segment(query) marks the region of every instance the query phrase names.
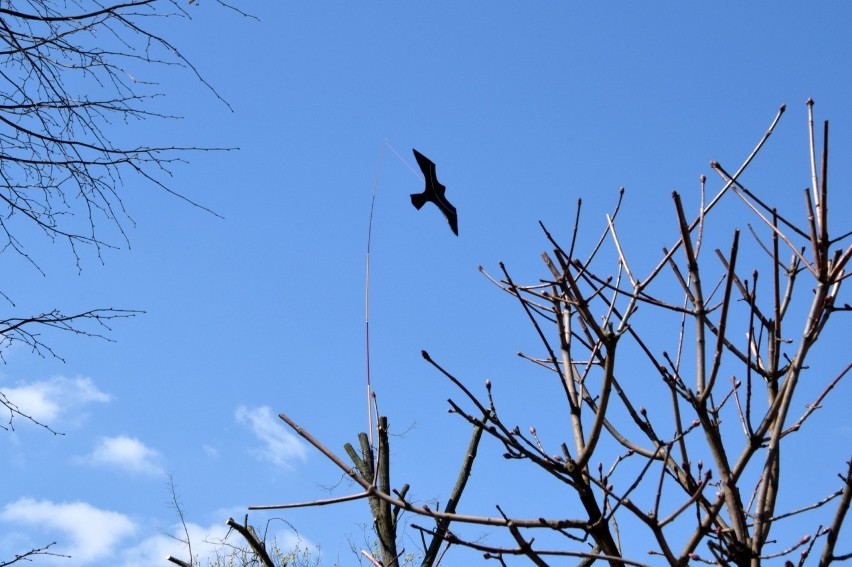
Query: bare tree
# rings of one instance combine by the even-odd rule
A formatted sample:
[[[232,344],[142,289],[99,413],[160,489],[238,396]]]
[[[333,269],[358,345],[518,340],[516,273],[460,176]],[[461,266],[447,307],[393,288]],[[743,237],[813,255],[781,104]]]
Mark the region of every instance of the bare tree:
[[[45,0],[31,0],[0,7],[0,39],[4,61],[0,84],[0,201],[6,209],[0,222],[4,250],[11,249],[29,259],[22,235],[30,235],[34,226],[49,238],[67,241],[77,259],[79,246],[115,246],[114,237],[126,239],[124,224],[128,219],[120,194],[123,178],[130,174],[141,176],[160,188],[176,195],[164,182],[184,151],[201,149],[170,146],[125,145],[112,142],[109,125],[170,116],[153,110],[153,101],[162,95],[150,78],[152,67],[184,66],[206,85],[197,71],[173,44],[151,30],[158,19],[188,15],[175,0],[133,0],[106,6],[90,0],[76,0],[59,5]],[[103,237],[106,226],[116,231]]]
[[[0,255],[7,262],[21,258],[38,273],[45,274],[32,250],[35,239],[42,238],[65,243],[80,270],[82,249],[91,249],[100,260],[103,249],[120,247],[127,242],[126,225],[132,222],[123,204],[122,187],[127,179],[138,179],[203,209],[201,205],[169,188],[166,182],[187,151],[205,151],[209,148],[118,142],[116,125],[122,126],[122,138],[127,137],[128,125],[144,120],[173,118],[154,103],[163,95],[153,77],[168,68],[180,67],[194,75],[215,97],[219,96],[174,45],[156,32],[158,22],[164,18],[188,17],[189,4],[175,0],[130,0],[105,4],[94,0],[14,0],[0,4],[0,222]],[[67,313],[54,306],[36,314],[0,315],[0,359],[9,344],[23,343],[40,356],[56,356],[42,333],[53,329],[102,339],[114,319],[132,316],[138,312],[107,307]],[[34,420],[0,392],[0,402],[8,412],[7,428],[13,428],[15,417]],[[50,553],[47,546],[21,554],[3,565]],[[0,299],[9,308],[15,308],[14,298],[0,290]],[[46,298],[46,302],[58,303],[61,298]]]
[[[127,241],[126,224],[131,221],[120,194],[125,179],[139,176],[158,188],[200,206],[166,186],[174,165],[184,161],[185,152],[211,149],[207,148],[114,143],[115,126],[153,118],[166,119],[173,117],[155,110],[154,100],[163,95],[150,77],[158,67],[184,67],[217,95],[176,47],[154,31],[158,19],[189,16],[184,6],[174,0],[135,0],[107,5],[90,0],[75,0],[59,4],[46,0],[28,0],[0,5],[0,191],[0,252],[15,254],[43,273],[28,244],[40,237],[67,243],[79,269],[82,248],[91,248],[99,258],[103,249],[120,247]],[[111,320],[134,315],[132,311],[102,308],[67,314],[53,307],[39,314],[3,317],[0,321],[0,353],[13,342],[23,342],[39,355],[55,355],[36,328],[52,328],[100,338]],[[14,299],[0,292],[7,304],[14,307]]]
[[[839,296],[852,252],[849,228],[831,229],[829,221],[848,221],[848,213],[829,215],[827,121],[822,132],[822,157],[817,159],[812,101],[808,100],[812,187],[804,191],[804,214],[780,212],[739,179],[770,137],[786,107],[782,107],[753,151],[733,174],[714,161],[711,166],[721,179],[721,189],[706,197],[706,179],[701,176],[699,212],[690,218],[679,193],[672,193],[672,243],[647,270],[622,244],[616,222],[622,198],[588,253],[579,252],[580,203],[571,240],[564,246],[542,225],[550,250],[542,255],[547,274],[532,285],[519,285],[501,263],[501,276],[487,278],[517,301],[540,340],[541,354],[520,354],[551,378],[544,386],[558,393],[562,417],[559,429],[521,429],[506,418],[500,399],[508,386],[487,381],[479,395],[424,351],[422,356],[460,391],[461,400],[449,399],[450,411],[468,423],[473,431],[455,485],[443,509],[415,504],[391,484],[386,418],[379,421],[377,447],[371,447],[363,433],[361,455],[346,447],[354,468],[286,415],[281,418],[354,481],[361,491],[350,496],[293,504],[256,506],[251,509],[279,509],[333,504],[359,498],[368,498],[381,551],[370,560],[376,565],[398,565],[399,513],[408,512],[423,537],[423,566],[439,564],[443,550],[458,546],[476,550],[502,565],[515,556],[539,566],[575,557],[579,564],[642,565],[650,563],[755,566],[776,561],[824,566],[852,557],[852,550],[837,547],[852,495],[852,452],[840,447],[834,471],[820,470],[806,462],[796,465],[827,492],[814,503],[793,509],[779,504],[799,487],[784,473],[782,454],[794,436],[822,437],[809,421],[852,367],[846,350],[817,350],[827,332],[844,334],[849,327],[828,329],[828,322],[852,310]],[[511,515],[512,494],[495,493],[496,513],[464,512],[460,504],[482,437],[496,439],[507,462],[528,463],[530,483],[548,479],[563,489],[561,513],[541,502],[542,513],[527,518]],[[722,204],[742,204],[752,217],[747,237],[737,228],[728,233]],[[800,411],[792,402],[805,381],[818,384],[817,396]],[[773,539],[773,528],[793,522],[802,535],[791,541]],[[485,541],[475,537],[485,526],[492,532]],[[539,415],[524,417],[535,424]]]

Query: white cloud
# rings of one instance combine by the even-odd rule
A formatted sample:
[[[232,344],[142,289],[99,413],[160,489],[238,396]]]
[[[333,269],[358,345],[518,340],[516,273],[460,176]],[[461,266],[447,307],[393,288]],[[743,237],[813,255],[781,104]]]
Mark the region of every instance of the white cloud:
[[[247,544],[239,534],[228,527],[225,522],[228,516],[241,520],[245,511],[244,507],[217,511],[215,516],[222,519],[208,526],[187,522],[185,531],[181,524],[172,525],[168,532],[146,535],[145,529],[121,513],[97,508],[85,502],[59,503],[22,498],[0,509],[0,521],[9,524],[0,538],[0,553],[4,558],[53,541],[59,542],[48,550],[53,553],[71,556],[70,560],[63,557],[38,556],[37,564],[59,567],[70,565],[77,567],[111,565],[122,567],[148,567],[152,565],[170,565],[164,560],[169,555],[185,560],[189,560],[189,551],[184,541],[188,537],[192,544],[192,555],[199,565],[209,565],[216,558],[224,558],[232,554],[236,548],[248,548]],[[268,548],[271,552],[274,545],[283,553],[299,550],[319,559],[320,553],[315,543],[301,537],[286,524],[275,522],[271,525],[262,522],[254,525],[259,533],[266,535]]]
[[[207,444],[202,445],[202,449],[206,457],[210,459],[218,459],[220,456],[219,450],[214,446]]]
[[[183,541],[189,534],[189,539],[192,544],[192,555],[198,565],[211,565],[217,558],[222,559],[234,553],[236,548],[248,548],[247,544],[239,534],[229,529],[224,520],[226,513],[221,522],[205,527],[190,522],[186,524],[186,532],[181,524],[174,526],[169,534],[158,534],[146,538],[135,545],[126,547],[120,554],[120,560],[116,563],[121,567],[148,567],[152,565],[170,565],[164,561],[167,556],[172,556],[185,561],[189,561],[189,550]],[[312,542],[302,539],[292,531],[266,532],[259,526],[255,526],[261,534],[266,533],[267,539],[267,548],[271,551],[273,543],[285,553],[296,548],[306,550],[319,558],[317,547]],[[244,513],[242,506],[239,511]]]
[[[153,535],[126,549],[121,554],[121,559],[118,564],[122,567],[147,567],[153,565],[172,565],[164,559],[169,556],[189,561],[189,550],[183,541],[187,536],[183,526],[179,525],[173,528],[171,533]],[[211,542],[220,541],[226,536],[228,529],[224,522],[206,528],[190,522],[186,524],[186,530],[189,535],[189,539],[192,544],[192,554],[198,565],[208,565],[216,556],[219,546]]]
[[[164,567],[173,564],[165,560],[166,556],[171,556],[188,561],[187,547],[170,536],[159,534],[144,539],[137,544],[123,549],[116,564],[122,567],[144,567],[160,565]],[[193,555],[197,550],[193,545]]]
[[[29,383],[23,383],[17,386],[2,389],[3,393],[10,402],[16,405],[20,412],[44,423],[54,422],[71,413],[78,416],[80,407],[94,402],[103,403],[110,401],[110,396],[98,389],[89,377],[80,377],[70,378],[62,376],[57,376],[48,379]]]
[[[265,460],[283,468],[291,468],[293,459],[304,461],[307,456],[306,446],[293,434],[286,430],[284,425],[268,406],[255,407],[239,406],[235,413],[236,422],[249,426],[256,437],[262,442],[261,446],[250,449],[251,454],[261,460]]]
[[[77,461],[82,463],[96,466],[103,465],[120,469],[131,472],[153,476],[160,476],[164,474],[164,470],[160,464],[161,456],[157,451],[148,447],[138,439],[126,436],[118,436],[114,437],[105,437],[100,440],[92,452]]]
[[[28,498],[22,498],[6,505],[0,512],[0,521],[11,523],[17,529],[28,527],[26,536],[17,537],[19,546],[24,539],[43,538],[47,541],[38,541],[30,546],[42,546],[54,540],[59,542],[56,546],[50,547],[50,551],[71,556],[73,564],[81,566],[115,554],[121,541],[136,531],[136,525],[125,515],[115,512],[96,508],[86,502],[56,503],[46,500],[38,501]],[[41,557],[40,563],[47,562],[49,558]],[[34,532],[34,530],[44,530],[43,534]],[[56,532],[62,533],[57,537],[51,536]]]

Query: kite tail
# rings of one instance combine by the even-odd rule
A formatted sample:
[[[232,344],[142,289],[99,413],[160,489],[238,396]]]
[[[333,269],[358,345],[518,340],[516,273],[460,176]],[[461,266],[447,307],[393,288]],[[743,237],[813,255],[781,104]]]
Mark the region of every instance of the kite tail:
[[[373,436],[374,428],[373,423],[374,395],[371,382],[370,337],[370,326],[369,322],[370,316],[370,260],[373,219],[378,186],[380,179],[385,150],[381,150],[373,188],[368,227],[366,254],[365,285],[365,323],[366,379],[369,439],[371,447],[373,446]],[[389,142],[386,138],[384,143],[416,177],[422,178]],[[425,204],[425,198],[417,193],[411,196],[413,204],[419,209]]]
[[[373,445],[373,394],[371,382],[370,339],[370,329],[369,325],[370,313],[370,261],[372,230],[373,219],[377,190],[383,162],[384,153],[382,150],[380,157],[373,188],[368,226],[366,254],[365,285],[365,339],[366,361],[366,387],[368,414],[368,427],[369,437],[371,448]]]

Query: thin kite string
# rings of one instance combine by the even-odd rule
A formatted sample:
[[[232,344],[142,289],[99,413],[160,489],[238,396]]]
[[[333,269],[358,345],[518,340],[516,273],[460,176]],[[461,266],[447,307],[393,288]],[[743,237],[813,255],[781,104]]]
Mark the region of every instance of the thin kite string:
[[[416,177],[422,181],[424,180],[422,173],[414,168],[409,162],[405,160],[402,156],[390,143],[386,138],[385,140],[385,144],[397,157]]]

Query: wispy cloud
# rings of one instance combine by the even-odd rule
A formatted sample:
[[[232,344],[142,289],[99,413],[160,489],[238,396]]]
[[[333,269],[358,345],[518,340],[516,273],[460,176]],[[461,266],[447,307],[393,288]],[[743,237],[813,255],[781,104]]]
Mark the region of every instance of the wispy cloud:
[[[116,564],[122,567],[147,567],[153,565],[172,565],[164,559],[170,556],[189,562],[189,547],[182,541],[187,537],[183,527],[175,529],[172,534],[158,534],[152,535],[140,541],[136,544],[123,549]],[[187,523],[186,527],[192,546],[193,565],[211,565],[216,556],[216,547],[210,543],[211,538],[224,538],[228,528],[216,526],[213,533],[194,523]]]
[[[261,441],[262,445],[250,449],[250,453],[260,460],[264,460],[284,468],[291,468],[294,460],[304,461],[307,456],[307,448],[297,437],[285,429],[284,425],[268,406],[253,407],[239,406],[234,414],[238,423],[248,426],[256,437]]]
[[[189,522],[185,525],[174,526],[170,534],[153,535],[132,546],[128,546],[120,552],[118,564],[122,567],[145,567],[164,564],[164,557],[170,556],[189,561],[189,550],[184,542],[188,534],[192,547],[192,555],[197,565],[210,565],[218,562],[223,563],[222,559],[227,557],[238,558],[240,548],[247,548],[247,543],[222,521],[206,527]],[[315,544],[300,537],[297,533],[287,529],[279,531],[258,530],[266,535],[268,548],[277,547],[282,553],[297,552],[312,554],[316,561],[320,559],[319,550]],[[240,507],[236,511],[244,512],[244,508]],[[228,518],[227,513],[222,518]]]
[[[56,376],[49,379],[20,384],[13,387],[3,387],[2,391],[7,399],[16,406],[21,413],[43,423],[54,423],[69,414],[79,417],[81,407],[93,403],[105,403],[111,400],[109,395],[99,390],[92,380],[87,377],[80,377],[70,378],[62,376]]]
[[[155,476],[162,476],[164,471],[161,465],[161,456],[159,452],[147,446],[136,438],[126,436],[102,437],[92,452],[77,461],[81,463],[96,466],[106,466],[120,469],[133,473]]]
[[[10,523],[13,531],[26,529],[26,534],[18,534],[17,543],[37,547],[43,546],[47,542],[57,540],[58,544],[50,549],[54,552],[71,556],[73,564],[81,566],[115,554],[119,548],[121,541],[136,532],[137,526],[126,516],[116,512],[97,508],[85,502],[57,503],[46,500],[36,500],[28,498],[22,498],[6,505],[0,512],[0,521]],[[32,543],[23,543],[32,539]],[[18,552],[26,550],[18,548]],[[56,536],[57,531],[62,535]]]
[[[206,457],[210,459],[219,459],[220,455],[219,450],[214,446],[209,444],[205,444],[201,447]]]

